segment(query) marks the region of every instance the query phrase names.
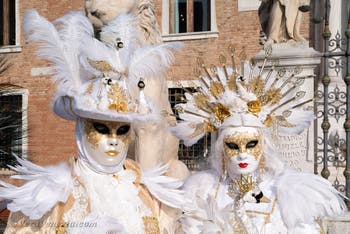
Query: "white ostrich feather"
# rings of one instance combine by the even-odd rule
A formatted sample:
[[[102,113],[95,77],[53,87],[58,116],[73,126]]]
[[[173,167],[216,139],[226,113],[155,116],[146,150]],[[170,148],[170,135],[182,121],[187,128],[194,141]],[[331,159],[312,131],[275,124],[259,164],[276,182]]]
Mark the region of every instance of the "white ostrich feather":
[[[221,233],[232,233],[232,224],[230,220],[232,212],[232,203],[227,204],[223,207],[219,207],[218,203],[213,194],[219,182],[219,178],[214,171],[205,171],[196,173],[189,177],[184,184],[183,189],[185,192],[186,201],[185,210],[181,220],[183,231],[186,233],[197,234]]]
[[[308,111],[300,109],[294,109],[291,114],[287,119],[290,123],[295,125],[295,127],[289,128],[284,127],[280,127],[280,132],[286,134],[299,134],[303,132],[304,130],[309,128],[311,124],[311,123],[315,118],[314,112],[312,111]]]
[[[187,137],[191,135],[194,133],[195,129],[194,129],[189,126],[191,123],[192,122],[184,121],[183,122],[179,122],[175,127],[169,127],[169,129],[172,133],[172,134],[180,139],[184,139],[183,141],[185,146],[190,146],[194,144],[202,138],[206,133],[206,131],[204,131],[200,134],[199,134],[194,137],[191,138]]]
[[[142,172],[141,183],[145,185],[152,195],[158,199],[158,200],[167,205],[176,208],[182,208],[184,203],[184,195],[183,191],[179,189],[182,185],[183,181],[163,175],[167,172],[169,166],[167,163],[166,165],[159,167]]]
[[[65,44],[71,44],[68,46],[71,46],[75,48],[79,48],[79,45],[75,44],[77,43],[81,43],[82,36],[86,34],[92,36],[94,36],[94,32],[93,27],[90,21],[89,20],[82,12],[78,11],[72,11],[54,21],[55,26],[58,28],[58,31],[62,40],[63,40]]]
[[[276,186],[277,190],[278,204],[280,207],[282,217],[288,229],[294,229],[300,224],[313,224],[315,218],[333,217],[343,215],[347,210],[347,209],[342,196],[332,185],[328,180],[316,175],[293,171],[294,170],[288,170],[278,178]]]
[[[65,43],[63,43],[59,34],[53,24],[38,14],[36,10],[32,9],[25,12],[23,23],[23,29],[29,42],[35,42],[39,43],[38,56],[47,60],[53,63],[52,67],[54,71],[53,80],[59,84],[58,88],[65,94],[69,94],[72,92],[79,93],[81,84],[79,72],[79,63],[78,58],[74,50],[70,50]]]
[[[145,46],[138,49],[134,52],[134,56],[132,56],[128,69],[131,76],[139,78],[141,76],[145,76],[146,78],[159,77],[159,74],[165,72],[165,69],[172,65],[174,59],[173,52],[174,51],[178,50],[182,47],[182,43],[166,43],[161,45],[153,46]]]
[[[122,65],[121,60],[119,56],[120,53],[116,49],[109,47],[102,42],[91,36],[87,35],[86,34],[82,40],[81,44],[81,47],[82,59],[85,60],[89,59],[95,61],[105,61],[116,71],[121,72],[125,71],[126,68]],[[86,63],[86,64],[89,69],[93,69],[90,64]]]
[[[100,35],[101,35],[101,41],[112,47],[118,49],[117,44],[117,38],[123,43],[123,47],[120,52],[127,51],[130,53],[134,51],[144,43],[142,39],[143,37],[138,30],[137,23],[137,18],[132,14],[121,14],[102,28]]]
[[[95,61],[105,61],[109,63],[114,69],[118,71],[123,70],[121,67],[121,63],[119,58],[118,53],[114,47],[112,48],[100,41],[95,38],[94,35],[93,27],[89,19],[80,12],[72,11],[63,16],[54,22],[59,29],[59,34],[62,40],[68,49],[75,51],[74,55],[75,54],[80,57],[80,61],[87,74],[100,75],[101,72],[96,70],[88,63],[87,59]],[[81,77],[82,79],[85,77]]]
[[[25,160],[15,157],[20,165],[10,168],[20,174],[12,176],[10,178],[27,181],[23,185],[19,187],[0,181],[1,188],[0,189],[0,200],[4,200],[8,202],[7,208],[11,211],[14,212],[20,211],[31,219],[35,220],[39,219],[48,212],[59,202],[66,202],[70,194],[72,187],[71,169],[67,163],[62,163],[54,166],[42,167]]]

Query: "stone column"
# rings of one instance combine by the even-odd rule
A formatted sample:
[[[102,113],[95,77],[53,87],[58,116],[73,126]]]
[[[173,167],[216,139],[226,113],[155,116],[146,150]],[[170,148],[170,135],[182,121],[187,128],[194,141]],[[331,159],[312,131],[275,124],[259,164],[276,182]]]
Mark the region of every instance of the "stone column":
[[[313,99],[314,95],[314,81],[315,75],[314,70],[320,63],[320,54],[312,48],[309,47],[307,42],[290,42],[288,43],[272,44],[272,53],[269,57],[270,62],[265,67],[266,71],[272,67],[271,60],[278,60],[280,64],[275,68],[284,68],[288,70],[291,70],[298,66],[302,67],[302,72],[296,75],[295,79],[300,78],[305,78],[305,81],[299,89],[306,92],[306,94],[303,100]],[[290,166],[298,170],[314,173],[314,124],[312,124],[310,128],[306,130],[300,135],[279,135],[277,141],[277,146],[279,150],[283,151],[280,158],[284,160]],[[261,50],[253,59],[258,65],[261,65],[265,56],[265,51]],[[309,106],[313,105],[311,102]]]

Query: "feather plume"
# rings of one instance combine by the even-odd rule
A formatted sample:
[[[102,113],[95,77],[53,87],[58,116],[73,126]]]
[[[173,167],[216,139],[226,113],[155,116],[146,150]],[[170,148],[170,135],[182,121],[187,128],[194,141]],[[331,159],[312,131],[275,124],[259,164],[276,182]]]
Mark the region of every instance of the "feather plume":
[[[278,204],[280,207],[282,217],[288,229],[293,229],[299,226],[299,224],[313,224],[315,218],[332,217],[342,215],[347,211],[342,195],[333,187],[329,181],[324,179],[319,176],[288,170],[279,177],[276,185],[277,189]]]
[[[224,202],[224,207],[219,207],[217,199],[213,195],[212,191],[214,191],[219,182],[219,177],[215,171],[203,171],[194,174],[187,178],[183,188],[185,195],[186,201],[190,201],[185,206],[185,211],[183,216],[181,219],[182,226],[185,233],[232,233],[232,224],[231,220],[232,208],[232,203],[228,203]],[[232,202],[231,198],[229,202]]]
[[[35,42],[39,43],[39,47],[38,56],[53,63],[52,67],[54,71],[53,81],[60,83],[58,87],[64,94],[69,94],[72,92],[79,93],[81,84],[79,72],[79,61],[76,53],[68,48],[67,49],[67,44],[63,43],[59,34],[53,24],[38,14],[36,10],[32,9],[25,12],[23,23],[23,29],[29,42]]]
[[[48,212],[59,202],[66,202],[72,189],[71,169],[67,163],[62,163],[54,166],[44,167],[39,166],[15,156],[19,164],[15,167],[11,166],[9,167],[20,174],[18,175],[11,176],[11,178],[26,181],[24,185],[17,187],[7,183],[0,181],[1,188],[0,189],[0,200],[4,200],[8,202],[7,208],[11,211],[14,212],[20,211],[31,219],[35,220],[39,219]]]
[[[199,141],[206,133],[206,131],[202,132],[202,133],[195,136],[196,137],[189,138],[187,137],[193,135],[195,129],[194,129],[190,127],[191,123],[192,122],[185,121],[183,122],[181,122],[177,123],[176,127],[169,127],[169,129],[172,133],[172,134],[180,139],[184,139],[184,145],[188,147],[191,146]]]
[[[160,201],[165,204],[171,207],[178,208],[182,208],[184,201],[183,191],[179,190],[183,183],[182,181],[174,178],[169,177],[162,175],[167,172],[169,166],[167,163],[166,165],[142,172],[141,183],[145,185],[152,195],[156,197]]]
[[[169,67],[173,62],[174,59],[173,52],[178,50],[182,48],[182,43],[166,43],[161,45],[153,46],[145,46],[136,50],[134,53],[134,56],[132,56],[128,69],[131,76],[137,79],[141,76],[147,77],[159,77],[159,73],[165,72],[165,69]]]
[[[112,47],[114,47],[118,49],[117,44],[117,38],[123,43],[123,49],[121,49],[121,54],[125,51],[130,54],[138,48],[144,43],[141,33],[137,29],[137,19],[134,14],[121,14],[102,28],[100,35],[101,35],[101,41]]]

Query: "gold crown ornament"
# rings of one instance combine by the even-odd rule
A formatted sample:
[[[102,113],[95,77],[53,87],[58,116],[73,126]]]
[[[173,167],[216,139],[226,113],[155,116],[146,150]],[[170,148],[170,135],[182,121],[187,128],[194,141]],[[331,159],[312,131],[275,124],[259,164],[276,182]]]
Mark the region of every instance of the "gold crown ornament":
[[[290,71],[283,68],[277,68],[277,64],[274,60],[269,69],[265,71],[266,64],[271,61],[267,60],[272,51],[271,47],[266,47],[264,60],[260,68],[255,64],[245,61],[246,57],[245,53],[241,52],[239,56],[241,63],[241,68],[237,69],[235,65],[234,48],[230,45],[229,50],[231,64],[227,65],[227,59],[222,53],[219,57],[220,66],[210,65],[208,69],[202,58],[197,59],[197,64],[199,68],[194,68],[195,74],[198,78],[198,85],[192,82],[194,92],[184,87],[178,82],[178,87],[183,88],[185,92],[183,99],[184,103],[177,104],[175,108],[181,120],[172,130],[175,135],[184,140],[185,144],[190,145],[198,140],[208,132],[216,131],[223,126],[242,126],[268,128],[276,125],[282,131],[293,133],[300,131],[306,127],[310,123],[313,118],[313,111],[305,110],[304,105],[312,101],[312,99],[304,100],[305,92],[300,89],[305,79],[296,77],[302,72],[301,67],[296,67]],[[164,116],[170,113],[163,112]]]

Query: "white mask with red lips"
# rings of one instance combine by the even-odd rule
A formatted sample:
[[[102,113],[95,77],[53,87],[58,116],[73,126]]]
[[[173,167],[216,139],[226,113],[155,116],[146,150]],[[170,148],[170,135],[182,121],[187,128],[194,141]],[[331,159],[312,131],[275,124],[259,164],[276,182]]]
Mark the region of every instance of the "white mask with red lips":
[[[260,162],[262,155],[262,150],[261,133],[258,128],[248,127],[232,127],[227,129],[223,132],[224,136],[222,137],[223,143],[223,148],[226,165],[227,170],[231,178],[235,178],[239,175],[244,175],[254,173],[259,167]]]

